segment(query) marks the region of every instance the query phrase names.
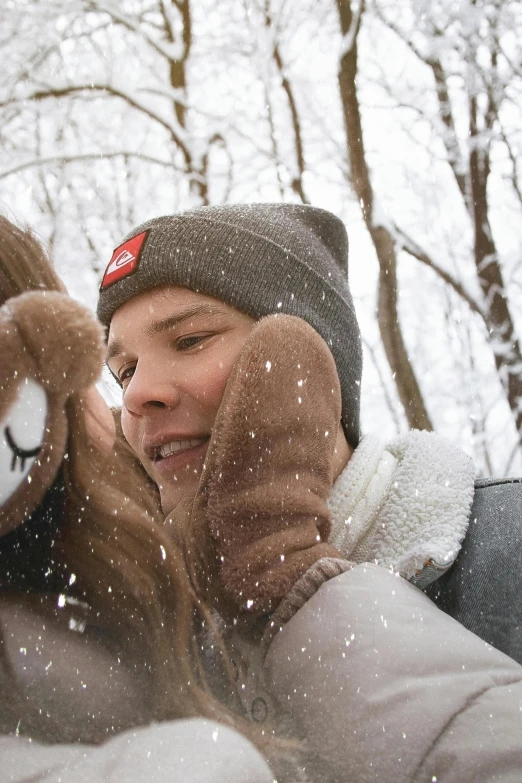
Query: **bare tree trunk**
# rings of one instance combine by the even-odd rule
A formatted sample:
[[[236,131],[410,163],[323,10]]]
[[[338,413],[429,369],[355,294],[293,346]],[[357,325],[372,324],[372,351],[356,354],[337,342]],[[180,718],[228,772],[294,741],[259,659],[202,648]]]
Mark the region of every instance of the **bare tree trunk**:
[[[303,177],[305,170],[305,162],[301,126],[301,122],[293,87],[287,75],[279,45],[276,40],[273,49],[273,58],[279,75],[281,79],[281,86],[286,95],[291,118],[291,123],[294,141],[297,168],[293,173],[291,185],[292,189],[304,204],[310,203],[305,191],[303,181]],[[267,28],[272,27],[272,20],[268,1],[266,1],[264,10],[265,24]]]
[[[186,72],[192,44],[192,24],[190,0],[160,0],[160,6],[166,40],[171,44],[180,43],[181,55],[177,58],[170,58],[169,63],[169,75],[171,87],[178,93],[183,95],[183,99],[174,99],[174,110],[177,121],[183,130],[187,130],[187,110],[186,112],[188,91]],[[207,205],[209,201],[208,183],[207,179],[208,155],[208,150],[199,168],[195,165],[191,155],[186,159],[187,173],[189,178],[191,191],[195,194],[203,205]],[[181,33],[176,31],[172,22],[173,16],[173,9],[177,9],[182,27]]]
[[[178,38],[171,22],[172,16],[167,7],[168,5],[176,7],[182,20],[183,29],[182,33],[183,51],[181,58],[171,60],[169,65],[170,77],[170,82],[173,89],[181,92],[186,96],[187,87],[186,74],[186,64],[189,56],[192,43],[192,26],[189,0],[161,0],[161,8],[166,36],[168,42],[174,44]],[[181,127],[185,128],[186,105],[184,101],[174,100],[174,106],[176,117]]]
[[[477,273],[485,299],[485,321],[490,333],[490,339],[497,369],[514,417],[519,439],[522,443],[522,353],[507,300],[503,277],[488,215],[487,184],[490,166],[489,161],[489,149],[476,142],[479,134],[477,98],[473,95],[470,100],[470,142],[469,166],[473,204],[474,240],[474,254]],[[485,116],[485,130],[489,130],[494,118]]]
[[[449,93],[447,76],[442,61],[431,52],[438,52],[439,46],[431,47],[428,57],[404,34],[394,20],[387,18],[377,11],[379,18],[402,39],[415,55],[431,69],[438,98],[438,113],[444,132],[441,137],[446,149],[447,160],[471,221],[474,239],[473,256],[478,280],[483,296],[483,302],[474,303],[469,294],[408,237],[398,229],[397,234],[405,250],[419,260],[429,265],[484,321],[499,377],[512,413],[520,444],[522,441],[522,352],[506,292],[501,262],[494,239],[489,218],[488,187],[491,139],[497,134],[503,139],[513,166],[512,186],[522,204],[522,196],[518,183],[516,162],[511,146],[502,129],[498,103],[499,94],[503,95],[505,89],[498,72],[498,54],[502,51],[496,29],[501,3],[497,3],[495,10],[487,18],[490,36],[483,34],[482,57],[489,40],[489,67],[478,66],[477,44],[472,34],[462,42],[466,47],[462,49],[468,69],[468,89],[469,125],[465,145],[468,151],[461,152]],[[442,39],[443,33],[434,27],[428,33],[436,39]],[[476,0],[471,4],[477,6]]]
[[[439,115],[447,129],[445,140],[448,159],[461,194],[473,224],[474,242],[474,259],[478,278],[485,302],[482,312],[500,379],[513,415],[519,439],[522,444],[522,353],[507,298],[500,260],[489,220],[488,191],[488,181],[490,170],[490,140],[495,124],[499,121],[498,108],[493,97],[496,90],[497,68],[497,51],[492,47],[490,54],[491,59],[487,100],[485,107],[481,113],[474,84],[469,99],[469,148],[466,177],[460,164],[455,125],[447,88],[447,80],[441,63],[437,60],[429,60],[434,76],[439,102]],[[471,46],[468,55],[469,66],[474,69],[476,61],[475,47]],[[495,24],[492,16],[489,24]]]
[[[405,346],[400,325],[397,304],[397,261],[394,237],[388,229],[374,219],[374,196],[365,154],[360,111],[356,88],[357,66],[357,29],[353,31],[354,19],[349,0],[337,0],[342,37],[351,37],[351,44],[340,60],[339,82],[345,125],[352,184],[361,207],[364,219],[374,245],[380,268],[378,303],[378,322],[385,351],[409,425],[413,428],[433,430],[433,427]],[[357,28],[360,20],[356,20]]]

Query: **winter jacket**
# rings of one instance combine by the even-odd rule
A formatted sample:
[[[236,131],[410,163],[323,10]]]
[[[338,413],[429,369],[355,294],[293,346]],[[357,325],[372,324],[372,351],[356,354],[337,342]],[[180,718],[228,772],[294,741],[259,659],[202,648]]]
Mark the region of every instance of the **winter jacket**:
[[[248,741],[234,730],[212,722],[200,719],[190,719],[152,725],[125,732],[109,740],[101,746],[75,745],[42,745],[21,737],[0,737],[1,780],[6,783],[70,783],[161,783],[257,783],[272,783],[274,777],[260,755]]]
[[[276,633],[267,650],[255,644],[258,670],[251,659],[246,686],[238,666],[238,688],[250,702],[248,709],[253,719],[261,723],[288,721],[322,763],[312,769],[323,769],[309,778],[310,783],[385,781],[451,782],[520,780],[522,765],[522,667],[466,630],[432,603],[420,590],[388,570],[374,565],[360,565],[324,583],[307,603]],[[86,782],[180,780],[197,783],[228,781],[270,783],[272,776],[258,752],[238,733],[204,720],[186,720],[126,730],[99,746],[75,744],[46,745],[11,735],[0,740],[3,780],[21,783],[37,780],[53,783],[72,779]],[[69,647],[48,622],[38,625],[38,618],[27,618],[20,610],[17,627],[9,613],[3,615],[4,637],[11,640],[10,657],[11,675],[32,689],[36,688],[53,734],[53,710],[61,709],[77,732],[83,719],[92,731],[111,731],[140,715],[139,699],[144,697],[143,688],[123,669],[113,669],[95,640],[70,631]],[[45,740],[45,721],[40,714],[40,741]],[[19,721],[25,719],[22,701]]]
[[[386,445],[375,435],[365,436],[336,482],[328,501],[334,523],[329,540],[345,558],[358,562],[374,562],[394,570],[423,589],[437,605],[483,639],[522,663],[522,608],[519,579],[522,569],[522,480],[482,480],[475,482],[472,461],[463,452],[436,434],[422,431],[411,431]]]
[[[262,757],[249,741],[232,729],[204,719],[181,720],[151,725],[147,709],[147,680],[141,680],[113,655],[95,634],[83,630],[72,606],[63,606],[52,616],[48,608],[34,605],[33,599],[20,601],[12,599],[0,602],[0,624],[3,640],[5,664],[0,671],[1,724],[0,753],[0,781],[16,783],[65,783],[73,780],[77,783],[177,783],[182,780],[186,783],[272,783],[274,777]],[[11,698],[13,680],[17,683],[18,704]]]
[[[522,663],[522,605],[520,579],[522,572],[522,479],[483,479],[476,482],[469,526],[460,551],[453,566],[426,590],[427,595],[443,610],[490,644]]]
[[[391,572],[374,565],[361,565],[323,584],[316,593],[277,634],[269,647],[263,670],[265,685],[289,711],[314,751],[329,762],[328,783],[383,781],[390,783],[469,783],[475,782],[518,783],[522,778],[522,667],[475,636],[439,609],[417,588]]]

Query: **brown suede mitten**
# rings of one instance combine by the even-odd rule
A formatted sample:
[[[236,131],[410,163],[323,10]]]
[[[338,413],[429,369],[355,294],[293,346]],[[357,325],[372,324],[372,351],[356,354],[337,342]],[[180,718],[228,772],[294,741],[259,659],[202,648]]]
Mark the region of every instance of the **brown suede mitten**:
[[[330,530],[330,518],[325,502],[332,485],[332,461],[341,414],[341,397],[338,376],[333,358],[323,339],[303,320],[286,314],[265,317],[255,325],[234,366],[214,425],[202,475],[192,508],[186,541],[189,570],[199,592],[228,620],[250,614],[256,617],[273,611],[295,582],[320,558],[340,556],[326,541]]]

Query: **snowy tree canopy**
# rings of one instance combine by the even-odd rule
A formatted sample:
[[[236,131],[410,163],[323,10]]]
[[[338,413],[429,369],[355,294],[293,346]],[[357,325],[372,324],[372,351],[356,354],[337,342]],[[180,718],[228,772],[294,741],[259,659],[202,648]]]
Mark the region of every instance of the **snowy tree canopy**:
[[[521,225],[522,73],[522,4],[516,0],[400,0],[220,0],[40,0],[5,0],[0,26],[1,208],[6,215],[31,225],[50,246],[58,269],[74,296],[93,306],[101,271],[129,228],[151,217],[202,204],[274,200],[301,201],[330,209],[345,221],[350,239],[350,280],[364,337],[363,428],[390,436],[413,425],[436,429],[473,455],[482,474],[522,472]]]

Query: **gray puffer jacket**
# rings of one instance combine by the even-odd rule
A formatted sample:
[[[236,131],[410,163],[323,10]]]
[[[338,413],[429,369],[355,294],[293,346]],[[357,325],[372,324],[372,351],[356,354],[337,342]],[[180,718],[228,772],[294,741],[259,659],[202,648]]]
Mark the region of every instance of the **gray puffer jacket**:
[[[273,639],[264,664],[265,682],[290,711],[314,751],[330,763],[329,783],[382,783],[470,783],[474,782],[517,783],[522,779],[522,667],[477,637],[441,611],[417,588],[383,568],[373,565],[360,565],[324,584]]]
[[[522,479],[481,479],[476,482],[475,491],[468,529],[455,563],[447,572],[424,591],[443,610],[490,644],[522,663],[522,604],[520,578],[522,574]]]
[[[150,723],[147,706],[149,682],[140,678],[107,650],[97,634],[83,629],[75,615],[74,607],[64,606],[52,615],[48,607],[43,612],[33,600],[4,597],[0,603],[0,620],[4,657],[0,671],[0,780],[4,783],[68,783],[176,783],[181,780],[185,783],[272,783],[273,775],[260,754],[247,739],[232,729],[204,719],[180,720],[157,724]]]
[[[270,708],[288,715],[319,759],[312,783],[384,781],[388,783],[465,783],[478,780],[505,783],[519,782],[522,765],[522,667],[481,640],[436,607],[419,589],[382,567],[362,564],[324,583],[275,636],[254,674],[265,690],[246,689],[250,713],[256,721],[270,717]],[[107,659],[96,641],[73,633],[64,655],[58,655],[66,643],[60,630],[54,633],[47,619],[40,628],[38,618],[9,610],[2,615],[4,638],[8,640],[10,676],[17,678],[22,688],[37,689],[44,710],[47,703],[57,719],[62,704],[65,718],[80,729],[83,721],[94,735],[119,727],[122,733],[98,746],[76,744],[44,745],[46,714],[41,718],[40,742],[9,735],[0,740],[2,779],[13,783],[74,781],[78,783],[105,783],[109,781],[185,781],[189,783],[270,783],[274,777],[254,747],[234,731],[204,720],[180,721],[128,729],[143,693],[126,670]],[[11,728],[13,734],[24,719],[23,700]]]
[[[259,754],[248,741],[235,731],[211,721],[192,719],[153,725],[122,733],[98,747],[82,745],[41,745],[20,737],[0,737],[1,781],[19,783],[67,783],[72,780],[76,783],[180,783],[273,783],[273,776]]]

